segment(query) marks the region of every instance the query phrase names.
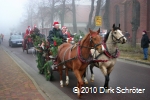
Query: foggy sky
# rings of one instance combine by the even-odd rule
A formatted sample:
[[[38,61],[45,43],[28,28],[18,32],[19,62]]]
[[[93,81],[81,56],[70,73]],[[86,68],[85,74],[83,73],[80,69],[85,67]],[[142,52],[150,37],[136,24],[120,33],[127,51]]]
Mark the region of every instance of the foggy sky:
[[[26,0],[0,0],[0,33],[7,34],[9,34],[10,30],[10,28],[17,26],[17,24],[21,21],[22,15],[24,11],[24,7]]]
[[[22,20],[24,20],[24,16],[25,14],[23,13],[27,12],[25,10],[25,5],[27,2],[27,0],[0,0],[0,33],[6,34],[10,34],[11,31],[9,30],[12,28],[17,27]],[[78,4],[90,4],[89,0],[82,0],[79,2],[76,3]]]

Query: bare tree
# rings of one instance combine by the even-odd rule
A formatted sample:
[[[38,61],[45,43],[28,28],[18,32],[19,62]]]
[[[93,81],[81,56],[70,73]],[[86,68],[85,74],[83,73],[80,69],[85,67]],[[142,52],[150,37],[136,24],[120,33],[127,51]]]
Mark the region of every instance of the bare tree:
[[[64,20],[65,12],[66,4],[66,0],[62,0],[62,3],[60,7],[59,14],[61,22],[61,26],[64,26]]]
[[[73,19],[73,27],[74,33],[77,33],[77,29],[76,16],[76,11],[75,2],[76,1],[72,0],[72,7]]]
[[[131,20],[132,28],[132,41],[131,45],[134,47],[136,47],[136,39],[138,27],[140,26],[140,4],[138,0],[133,0],[132,9],[132,22]]]
[[[27,24],[27,25],[32,26],[33,26],[34,18],[34,17],[36,14],[35,9],[36,11],[36,0],[31,0],[33,1],[28,0],[28,1],[25,6],[26,14],[28,23]]]
[[[98,4],[96,5],[96,11],[95,11],[95,14],[94,17],[93,17],[93,12],[94,12],[94,2],[95,2],[95,0],[91,0],[91,10],[90,9],[89,20],[88,21],[87,29],[86,30],[88,30],[88,28],[94,29],[95,28],[95,16],[99,16],[100,13],[100,9],[101,9],[101,0],[97,0],[97,2],[96,3]],[[93,18],[93,19],[92,19]]]
[[[54,11],[55,13],[54,9],[55,11],[54,7],[55,3],[54,0],[47,0],[49,1],[50,13],[50,22],[51,26],[54,20]]]
[[[97,16],[99,15],[101,4],[101,0],[97,0],[97,4],[96,9],[95,16]],[[93,23],[91,28],[94,29],[95,27],[95,17],[93,19]]]
[[[54,20],[54,17],[59,16],[63,24],[64,24],[63,20],[64,22],[65,7],[66,0],[49,0],[50,16],[50,22],[51,26]],[[62,8],[59,7],[62,5]]]
[[[92,20],[94,9],[94,0],[91,0],[91,10],[90,11],[89,18],[86,30],[87,31],[89,30],[87,29],[92,27]]]
[[[105,5],[105,12],[103,16],[103,17],[104,26],[108,31],[110,27],[109,17],[110,9],[110,0],[106,0]]]

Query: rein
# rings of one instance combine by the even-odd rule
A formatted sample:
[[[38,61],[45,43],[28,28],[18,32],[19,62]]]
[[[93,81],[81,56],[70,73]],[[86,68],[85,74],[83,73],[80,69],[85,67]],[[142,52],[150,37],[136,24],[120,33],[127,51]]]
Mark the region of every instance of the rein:
[[[88,63],[92,61],[93,60],[93,56],[90,54],[89,53],[89,57],[85,59],[82,55],[81,51],[81,47],[83,47],[88,48],[85,46],[81,46],[80,43],[81,42],[80,40],[77,48],[78,55],[77,55],[80,61],[84,63]],[[94,47],[87,47],[91,49],[92,48]]]
[[[82,55],[81,51],[81,47],[92,49],[96,49],[97,46],[101,45],[101,43],[93,45],[95,46],[93,47],[89,47],[80,45],[81,41],[79,41],[78,46],[78,50],[77,48],[78,52],[78,58],[79,58],[81,62],[85,63],[89,63],[89,62],[93,61],[93,57],[92,54],[89,54],[88,58],[84,58]],[[93,43],[91,35],[90,38],[90,45],[91,43],[92,41]]]
[[[94,63],[103,62],[107,62],[109,60],[98,60],[99,56],[100,56],[104,53],[100,53],[89,63]],[[96,56],[96,49],[94,53],[93,52],[93,57],[95,53]]]
[[[105,61],[103,60],[93,60],[93,57],[91,53],[90,53],[88,58],[84,58],[82,55],[81,50],[82,47],[90,49],[96,49],[97,46],[101,45],[101,43],[93,45],[95,46],[93,47],[84,46],[80,45],[81,41],[79,41],[77,45],[77,56],[67,60],[64,60],[64,58],[66,54],[66,52],[70,49],[72,52],[72,47],[68,48],[64,53],[63,58],[63,62],[62,62],[55,66],[58,66],[65,63],[75,59],[78,58],[79,58],[80,61],[84,63],[89,63],[93,61],[95,62],[99,61],[97,62],[106,62],[106,59]],[[90,44],[92,42],[91,35],[90,37]]]

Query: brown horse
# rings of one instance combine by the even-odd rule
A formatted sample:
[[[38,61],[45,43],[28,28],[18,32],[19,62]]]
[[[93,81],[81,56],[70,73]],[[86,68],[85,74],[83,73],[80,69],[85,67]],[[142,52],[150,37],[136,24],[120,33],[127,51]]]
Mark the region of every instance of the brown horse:
[[[60,83],[61,87],[63,87],[62,74],[62,69],[64,64],[66,67],[66,78],[67,82],[68,82],[69,82],[68,71],[68,69],[72,69],[77,79],[78,83],[77,82],[78,92],[78,96],[80,99],[81,86],[82,88],[83,82],[82,78],[84,71],[85,73],[86,68],[91,60],[92,60],[92,58],[90,50],[92,49],[96,49],[99,53],[102,52],[102,47],[101,42],[102,38],[99,35],[100,29],[96,32],[93,31],[89,29],[89,33],[87,34],[86,35],[78,44],[74,45],[73,45],[69,43],[65,43],[59,46],[58,53],[57,62],[59,63],[66,62],[62,65],[61,63],[58,67],[58,68],[60,75]],[[65,83],[67,84],[69,83],[67,83]]]

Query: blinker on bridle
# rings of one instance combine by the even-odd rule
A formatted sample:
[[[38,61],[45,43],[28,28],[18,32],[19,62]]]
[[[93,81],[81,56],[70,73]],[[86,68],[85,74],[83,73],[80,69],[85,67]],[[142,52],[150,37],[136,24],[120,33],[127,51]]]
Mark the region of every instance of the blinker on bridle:
[[[114,31],[112,31],[111,36],[112,34],[112,39],[114,43],[120,43],[122,38],[126,37],[124,35],[122,36],[118,39],[113,35]],[[114,40],[115,37],[116,40]]]
[[[103,43],[94,44],[93,39],[92,41],[92,36],[90,34],[90,43],[93,42],[94,46],[94,47],[92,48],[97,49],[95,48]]]
[[[94,47],[90,47],[78,45],[81,47],[92,49],[97,49],[95,48],[103,43],[95,44],[94,43],[92,39],[92,36],[90,34],[90,41],[89,41],[91,45],[92,41],[94,45]]]

